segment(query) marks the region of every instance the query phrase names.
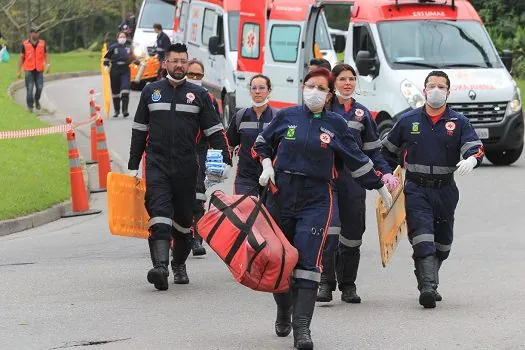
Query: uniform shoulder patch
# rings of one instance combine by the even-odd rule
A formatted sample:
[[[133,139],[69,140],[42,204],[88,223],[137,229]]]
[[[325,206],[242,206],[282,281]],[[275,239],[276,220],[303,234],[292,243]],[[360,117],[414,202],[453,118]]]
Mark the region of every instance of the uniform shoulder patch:
[[[445,128],[449,131],[451,131],[455,130],[456,126],[456,124],[454,122],[450,121],[445,124]]]
[[[358,108],[359,109],[356,109],[355,113],[355,117],[356,121],[362,121],[364,117],[364,111],[362,109]]]
[[[160,89],[157,89],[153,90],[153,92],[151,96],[152,101],[155,102],[156,102],[160,101],[161,97],[162,97],[160,91]]]

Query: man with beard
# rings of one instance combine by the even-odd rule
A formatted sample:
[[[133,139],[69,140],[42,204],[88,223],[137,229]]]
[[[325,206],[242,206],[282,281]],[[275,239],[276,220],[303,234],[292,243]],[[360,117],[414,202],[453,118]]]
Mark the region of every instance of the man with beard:
[[[226,170],[222,179],[226,179],[231,167],[231,159],[224,130],[206,90],[185,80],[188,67],[188,57],[186,45],[178,43],[170,46],[166,53],[165,65],[167,72],[167,78],[150,84],[143,89],[133,124],[129,164],[128,162],[129,175],[137,176],[141,156],[146,150],[146,186],[145,205],[150,217],[149,225],[150,235],[148,240],[153,267],[148,273],[147,278],[158,290],[168,290],[168,269],[170,241],[173,237],[173,257],[172,266],[175,284],[189,284],[185,263],[191,249],[191,230],[198,169],[195,146],[203,135],[208,138],[211,148],[222,150]]]

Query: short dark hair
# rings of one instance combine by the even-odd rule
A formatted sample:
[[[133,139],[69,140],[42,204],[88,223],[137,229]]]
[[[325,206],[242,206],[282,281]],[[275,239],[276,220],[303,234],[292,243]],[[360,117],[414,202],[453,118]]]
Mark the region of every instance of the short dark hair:
[[[186,53],[186,55],[188,55],[187,46],[183,43],[176,43],[170,45],[167,51],[168,53],[172,52],[179,53]]]
[[[450,84],[451,86],[450,80],[448,76],[445,72],[441,71],[433,71],[429,73],[425,80],[424,84],[425,88],[428,82],[429,78],[434,76],[437,77],[442,77],[446,79],[447,83],[447,88],[450,89]]]
[[[250,79],[250,83],[249,85],[251,86],[254,79],[261,78],[266,80],[266,84],[269,91],[270,90],[272,89],[272,86],[270,78],[265,75],[261,74],[256,74]]]
[[[163,29],[161,24],[160,23],[156,23],[153,25],[153,29],[156,29],[162,31]]]
[[[35,26],[31,26],[29,30],[30,33],[39,33],[39,28]]]
[[[333,77],[336,78],[343,72],[346,71],[350,71],[356,78],[357,76],[355,69],[351,66],[351,65],[343,63],[339,64],[338,64],[333,68],[332,73]]]
[[[304,83],[305,83],[309,80],[314,77],[320,76],[326,78],[330,92],[334,92],[334,81],[331,73],[328,69],[324,68],[316,68],[311,71],[306,75],[304,79]]]
[[[329,61],[323,58],[319,59],[313,58],[315,59],[310,60],[310,65],[314,65],[319,67],[317,68],[325,68],[331,71],[332,69],[331,65]]]
[[[200,65],[199,66],[202,68],[203,74],[205,70],[203,63],[199,60],[194,58],[195,59],[191,59],[188,63],[188,67],[194,64]]]

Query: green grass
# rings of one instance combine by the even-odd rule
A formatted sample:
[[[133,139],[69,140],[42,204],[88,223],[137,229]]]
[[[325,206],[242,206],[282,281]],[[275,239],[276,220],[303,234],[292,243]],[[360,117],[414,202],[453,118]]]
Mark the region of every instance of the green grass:
[[[63,135],[51,135],[47,136],[12,140],[0,140],[0,220],[12,218],[43,210],[63,201],[70,197],[67,148],[67,144]],[[49,126],[36,118],[34,114],[29,113],[24,107],[17,104],[7,95],[7,88],[16,78],[16,72],[18,61],[18,55],[12,55],[8,64],[0,64],[0,131],[39,128]],[[51,73],[78,71],[99,70],[100,54],[95,52],[76,51],[64,54],[50,54]]]

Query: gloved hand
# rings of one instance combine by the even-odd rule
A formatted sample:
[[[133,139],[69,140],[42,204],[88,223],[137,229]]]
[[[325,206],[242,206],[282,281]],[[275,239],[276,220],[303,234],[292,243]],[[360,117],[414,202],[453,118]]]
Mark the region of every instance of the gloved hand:
[[[477,160],[475,157],[471,156],[466,159],[462,160],[455,165],[459,168],[455,171],[461,176],[466,175],[472,171],[477,164]]]
[[[229,178],[231,170],[232,167],[230,165],[226,164],[224,164],[224,170],[221,179],[223,181]]]
[[[383,175],[381,180],[382,182],[387,188],[390,192],[394,190],[399,184],[400,183],[399,179],[392,174],[388,173]]]
[[[259,183],[262,187],[267,186],[268,182],[270,181],[275,184],[275,173],[273,167],[272,162],[270,158],[265,158],[262,162],[263,170],[261,175],[259,179]]]
[[[387,186],[384,186],[377,190],[380,195],[381,195],[383,202],[384,207],[387,209],[388,209],[392,206],[393,202],[392,196],[386,187]]]
[[[138,177],[138,170],[128,170],[127,175],[130,176],[134,177]]]
[[[110,67],[108,66],[104,66],[104,68],[106,72],[110,72]]]

